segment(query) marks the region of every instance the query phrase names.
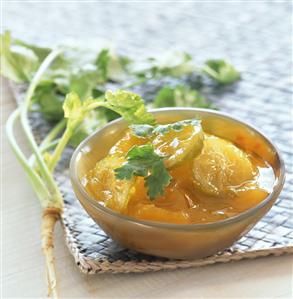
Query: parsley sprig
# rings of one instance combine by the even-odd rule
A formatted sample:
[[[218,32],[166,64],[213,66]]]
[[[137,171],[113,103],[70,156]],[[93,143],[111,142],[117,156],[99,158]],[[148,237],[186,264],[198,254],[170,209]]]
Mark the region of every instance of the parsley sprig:
[[[185,125],[199,126],[201,122],[197,119],[190,119],[188,120],[184,120],[169,124],[162,125],[158,125],[142,124],[133,124],[129,126],[132,131],[133,134],[139,137],[146,137],[148,136],[162,134],[162,135],[167,133],[171,131],[171,130],[176,131],[178,132],[182,130]]]
[[[165,158],[155,153],[153,146],[150,144],[145,145],[137,146],[133,146],[128,152],[126,156],[127,161],[122,167],[115,169],[116,178],[121,180],[125,179],[129,180],[136,176],[144,177],[146,187],[148,191],[148,195],[151,200],[155,199],[159,195],[163,195],[165,187],[169,185],[171,178],[165,166],[163,160]]]
[[[152,200],[158,196],[164,194],[164,190],[169,184],[171,180],[171,177],[166,167],[166,160],[170,156],[162,156],[158,154],[152,144],[145,144],[147,145],[133,146],[126,155],[127,162],[122,167],[115,169],[116,178],[122,180],[124,179],[129,180],[136,176],[144,177],[145,181],[145,185],[148,191],[148,194],[151,200]],[[139,137],[148,137],[151,141],[158,135],[164,135],[172,130],[178,132],[182,130],[185,125],[200,126],[200,121],[196,119],[191,119],[189,120],[184,120],[165,125],[136,124],[132,124],[130,128],[133,134]]]
[[[213,59],[205,62],[205,64],[202,70],[204,74],[208,75],[208,76],[216,82],[220,84],[231,84],[239,80],[240,79],[240,75],[233,65],[224,60],[220,59]]]

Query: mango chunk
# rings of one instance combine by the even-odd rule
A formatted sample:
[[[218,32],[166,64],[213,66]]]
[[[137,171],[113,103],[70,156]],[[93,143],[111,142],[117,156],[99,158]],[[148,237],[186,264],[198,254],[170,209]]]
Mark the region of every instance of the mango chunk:
[[[85,185],[89,193],[95,198],[104,203],[104,205],[110,208],[119,212],[122,212],[126,209],[129,199],[134,191],[134,179],[128,180],[117,180],[115,176],[115,169],[121,167],[125,160],[123,157],[119,157],[112,155],[99,161],[96,165],[94,169],[89,172],[85,179]]]
[[[212,196],[225,196],[237,192],[237,188],[243,187],[243,184],[253,181],[258,172],[257,168],[252,163],[247,153],[243,151],[230,142],[226,140],[213,136],[205,135],[205,137],[203,149],[200,155],[193,160],[193,177],[196,188],[205,193]]]

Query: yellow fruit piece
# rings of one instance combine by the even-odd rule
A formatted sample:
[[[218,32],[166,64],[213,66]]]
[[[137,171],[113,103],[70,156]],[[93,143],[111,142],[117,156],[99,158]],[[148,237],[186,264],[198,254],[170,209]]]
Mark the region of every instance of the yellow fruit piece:
[[[257,168],[251,162],[248,155],[243,151],[230,142],[215,136],[204,135],[205,137],[203,149],[200,155],[194,159],[193,166],[193,173],[194,183],[197,188],[205,193],[214,196],[225,196],[232,193],[232,194],[236,192],[238,188],[243,187],[243,184],[253,180],[258,172]]]
[[[200,122],[196,125],[190,124],[184,124],[181,130],[171,130],[164,134],[159,134],[154,138],[153,143],[156,153],[163,156],[167,157],[165,161],[165,165],[168,169],[179,165],[184,161],[195,158],[201,151],[203,146],[203,142],[204,136]]]
[[[115,173],[114,169],[121,167],[124,162],[125,162],[125,158],[112,155],[108,156],[97,163],[94,169],[89,172],[85,179],[85,186],[92,196],[98,200],[104,202],[105,206],[110,208],[119,212],[123,212],[126,208],[130,197],[134,190],[134,179],[130,180],[116,180]]]
[[[157,207],[153,204],[139,204],[136,206],[136,210],[132,212],[134,213],[128,213],[133,217],[143,220],[155,221],[169,223],[179,223],[177,224],[189,223],[188,216],[184,215],[184,211],[171,211],[163,208]]]
[[[124,136],[110,149],[109,154],[110,155],[114,155],[118,156],[125,157],[128,151],[135,145],[142,145],[146,144],[149,140],[148,138],[140,137],[138,137],[132,134],[130,130],[127,130]]]

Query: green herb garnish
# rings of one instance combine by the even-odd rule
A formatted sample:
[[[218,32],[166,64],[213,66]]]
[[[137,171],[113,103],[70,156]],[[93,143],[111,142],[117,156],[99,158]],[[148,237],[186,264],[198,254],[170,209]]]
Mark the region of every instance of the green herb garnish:
[[[116,55],[111,51],[108,49],[102,49],[98,55],[98,56],[94,63],[97,67],[99,73],[104,83],[108,81],[121,82],[127,78],[127,74],[128,72],[127,67],[130,63],[130,59],[129,59],[125,57]]]
[[[145,124],[140,124],[142,125],[133,125],[129,126],[133,133],[135,135],[139,137],[148,137],[152,135],[154,130],[154,126]]]
[[[186,53],[170,53],[157,57],[150,57],[134,66],[134,72],[138,77],[143,78],[150,78],[167,77],[165,76],[174,77],[180,77],[184,75],[189,75],[195,72],[195,66],[192,62],[192,56]]]
[[[158,125],[154,126],[148,125],[130,125],[130,129],[132,130],[133,134],[139,137],[151,137],[152,135],[161,134],[163,135],[166,134],[172,130],[177,132],[182,130],[184,126],[188,125],[199,126],[200,124],[200,120],[195,119],[192,119],[188,120],[184,120],[169,124],[163,125]]]
[[[175,87],[165,86],[159,90],[154,100],[153,106],[158,108],[163,107],[190,107],[211,108],[215,108],[213,104],[211,103],[202,95],[196,90],[188,87],[188,86],[179,85]]]
[[[154,148],[150,143],[146,145],[132,147],[126,156],[127,162],[121,167],[115,170],[117,179],[125,179],[129,180],[133,178],[133,176],[141,176],[145,178],[145,185],[147,188],[150,199],[153,199],[159,195],[163,195],[165,187],[170,183],[171,176],[168,173],[166,166],[168,164],[168,156],[162,156],[157,154]],[[172,130],[178,132],[182,130],[184,126],[189,125],[196,127],[200,127],[200,121],[195,119],[184,120],[165,125],[156,125],[156,126],[144,124],[135,124],[130,126],[133,134],[139,137],[148,137],[151,141],[158,136],[166,134]],[[195,149],[198,144],[194,144]],[[162,161],[165,159],[165,163]]]
[[[63,46],[61,53],[50,66],[36,87],[29,110],[40,112],[44,118],[52,122],[61,122],[64,117],[62,106],[66,93],[75,92],[79,97],[83,101],[89,98],[104,98],[108,82],[124,89],[132,88],[135,86],[150,82],[155,79],[173,78],[184,79],[184,84],[173,86],[162,86],[154,100],[152,106],[157,107],[192,107],[215,108],[199,91],[192,88],[192,79],[195,75],[200,78],[205,74],[222,84],[232,83],[239,78],[239,74],[233,66],[224,60],[208,60],[202,70],[195,65],[191,55],[186,53],[169,53],[141,60],[134,60],[127,57],[115,54],[112,49],[106,48],[97,49]],[[9,32],[5,32],[1,37],[2,47],[0,51],[1,61],[1,74],[15,82],[29,84],[40,65],[52,49],[39,47],[17,39],[12,39]],[[104,107],[98,112],[99,119],[91,119],[91,123],[83,130],[79,130],[79,137],[91,132],[91,128],[95,129],[106,121],[112,120],[119,117],[119,113]],[[81,140],[78,136],[75,140]]]
[[[30,49],[21,45],[12,45],[11,37],[9,32],[5,32],[1,37],[1,47],[0,51],[1,63],[1,69],[0,73],[11,80],[19,83],[22,82],[28,82],[32,79],[32,75],[36,70],[39,64],[39,60],[35,53]]]
[[[220,60],[209,60],[205,62],[205,66],[203,67],[202,71],[215,81],[222,84],[230,84],[240,79],[240,75],[238,71],[236,70],[234,66],[224,60],[218,59]]]
[[[153,115],[147,111],[144,102],[140,96],[134,93],[122,90],[119,90],[114,93],[108,90],[105,95],[106,103],[105,101],[104,107],[108,108],[123,116],[126,121],[132,124],[155,124],[155,120]]]
[[[177,132],[182,130],[184,126],[191,125],[196,127],[200,126],[201,122],[200,120],[195,119],[191,119],[189,120],[184,120],[169,124],[165,125],[159,125],[155,127],[153,133],[158,134],[166,134],[172,130]]]
[[[171,178],[163,162],[164,158],[155,153],[153,146],[149,144],[145,145],[133,146],[126,155],[127,161],[122,167],[115,169],[117,179],[125,179],[129,180],[133,178],[133,176],[139,176],[144,177],[145,182],[145,186],[147,187],[149,197],[152,200],[158,196],[164,194],[164,188],[170,184]]]

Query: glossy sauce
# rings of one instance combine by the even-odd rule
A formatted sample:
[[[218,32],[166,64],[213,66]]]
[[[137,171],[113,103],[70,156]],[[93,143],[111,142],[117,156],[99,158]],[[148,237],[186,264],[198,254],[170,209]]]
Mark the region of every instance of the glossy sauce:
[[[181,224],[202,223],[213,222],[234,216],[256,205],[267,197],[273,187],[275,179],[274,173],[271,167],[259,157],[251,153],[246,153],[238,149],[242,161],[230,169],[229,177],[225,182],[235,181],[238,185],[233,187],[223,185],[222,190],[209,189],[210,182],[206,180],[201,185],[201,178],[195,179],[194,170],[198,165],[195,160],[204,157],[202,152],[196,159],[188,159],[170,169],[170,174],[173,178],[171,183],[165,190],[165,194],[152,201],[148,198],[143,177],[137,177],[131,182],[119,181],[119,188],[127,193],[128,199],[126,207],[122,208],[113,198],[115,194],[106,186],[111,186],[117,181],[113,172],[109,166],[102,169],[97,166],[86,175],[83,181],[85,187],[90,195],[112,209],[124,214],[138,219]],[[145,144],[150,140],[135,136],[127,130],[123,138],[116,143],[109,152],[108,159],[118,158],[117,165],[125,162],[125,155],[132,146]],[[211,174],[214,180],[223,179],[223,173],[221,169],[221,165],[217,165],[217,161],[210,160],[212,166],[207,168],[200,168],[211,173],[201,173],[203,178]],[[172,144],[179,146],[180,142],[174,132],[174,136],[169,136]],[[205,135],[206,141],[215,138],[220,142],[229,144],[225,140],[209,135]],[[246,171],[248,175],[238,172],[241,170]],[[244,170],[249,166],[252,170]],[[250,160],[244,164],[244,159]],[[239,185],[239,178],[243,179]]]

